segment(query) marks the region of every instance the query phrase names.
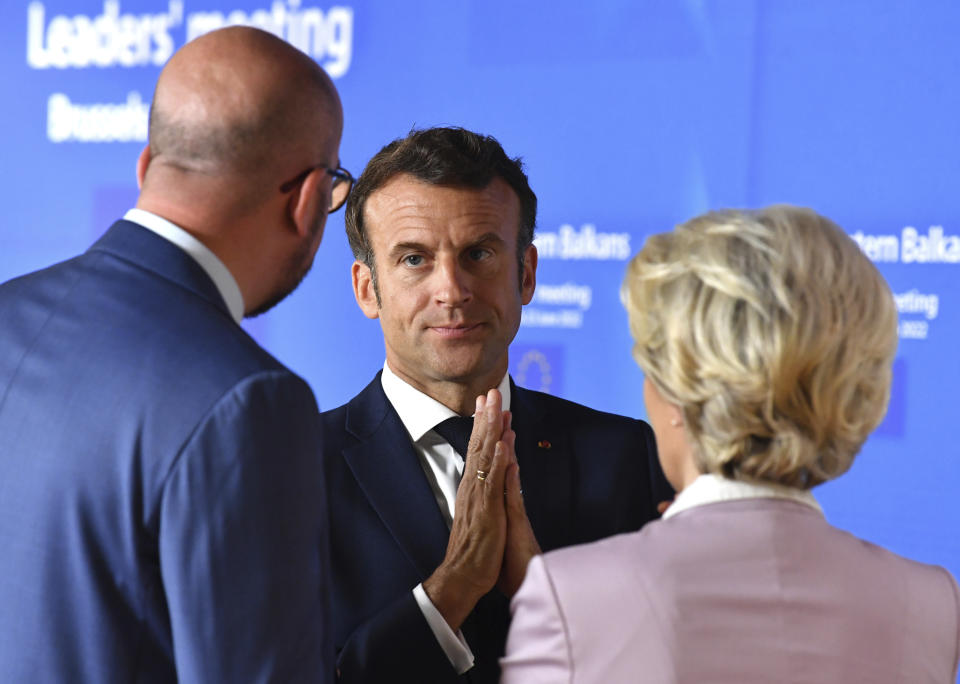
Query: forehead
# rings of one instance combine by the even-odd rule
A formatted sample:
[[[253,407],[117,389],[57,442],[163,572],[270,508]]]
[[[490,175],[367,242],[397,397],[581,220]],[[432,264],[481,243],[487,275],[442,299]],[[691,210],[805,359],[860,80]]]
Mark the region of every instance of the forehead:
[[[369,195],[364,207],[364,220],[368,236],[373,244],[381,246],[404,240],[467,240],[474,234],[497,233],[509,244],[516,244],[520,213],[519,200],[516,194],[505,181],[496,176],[486,187],[479,189],[434,185],[419,180],[407,174],[400,174]]]

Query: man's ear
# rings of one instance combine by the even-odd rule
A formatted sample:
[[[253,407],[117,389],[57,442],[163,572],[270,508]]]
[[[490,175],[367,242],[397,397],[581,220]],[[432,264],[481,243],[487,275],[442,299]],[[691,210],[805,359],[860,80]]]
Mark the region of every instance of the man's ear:
[[[526,305],[531,301],[535,290],[536,282],[536,271],[538,258],[538,254],[536,246],[532,244],[526,248],[524,255],[522,278],[520,285],[522,300],[522,304]]]
[[[355,261],[351,269],[352,281],[355,297],[358,304],[365,316],[371,319],[375,319],[379,317],[379,306],[373,283],[373,277],[369,266],[359,261]]]
[[[151,159],[150,145],[149,144],[144,147],[139,156],[136,167],[136,174],[138,189],[142,189],[144,178]]]
[[[318,192],[318,184],[323,181],[325,172],[321,167],[313,170],[292,192],[287,205],[288,214],[300,237],[308,237],[312,235],[318,211],[326,211],[326,207],[321,207],[320,203],[326,199],[324,195]]]

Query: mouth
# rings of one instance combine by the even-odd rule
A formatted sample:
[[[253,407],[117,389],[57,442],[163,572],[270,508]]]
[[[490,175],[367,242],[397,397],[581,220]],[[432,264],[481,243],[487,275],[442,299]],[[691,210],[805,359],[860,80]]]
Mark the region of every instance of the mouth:
[[[429,330],[445,339],[459,339],[468,337],[473,333],[480,330],[482,324],[478,323],[474,324],[457,324],[430,326]]]

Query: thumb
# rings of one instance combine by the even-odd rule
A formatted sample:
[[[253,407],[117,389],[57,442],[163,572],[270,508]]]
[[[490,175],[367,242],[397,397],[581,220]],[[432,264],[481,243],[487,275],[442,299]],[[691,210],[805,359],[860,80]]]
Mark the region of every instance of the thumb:
[[[519,473],[519,467],[512,463],[508,470],[505,481],[507,522],[508,526],[508,537],[512,539],[516,549],[520,550],[521,557],[525,557],[523,564],[524,569],[529,558],[542,552],[526,513]]]
[[[506,475],[506,482],[505,486],[507,511],[511,518],[515,518],[519,520],[526,517],[525,508],[523,500],[522,487],[519,474],[519,466],[515,463],[511,463],[508,467]]]

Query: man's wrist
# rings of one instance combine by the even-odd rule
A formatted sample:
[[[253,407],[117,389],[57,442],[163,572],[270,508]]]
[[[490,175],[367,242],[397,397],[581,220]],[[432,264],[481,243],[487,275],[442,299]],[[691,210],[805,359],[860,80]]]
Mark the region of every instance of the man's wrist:
[[[453,631],[446,621],[436,608],[427,595],[421,583],[413,591],[414,597],[423,615],[435,638],[452,666],[458,674],[462,674],[473,667],[475,660],[473,654],[461,631]]]
[[[453,631],[458,631],[483,594],[468,582],[457,579],[457,575],[441,565],[433,574],[422,583],[424,591],[431,602]]]

